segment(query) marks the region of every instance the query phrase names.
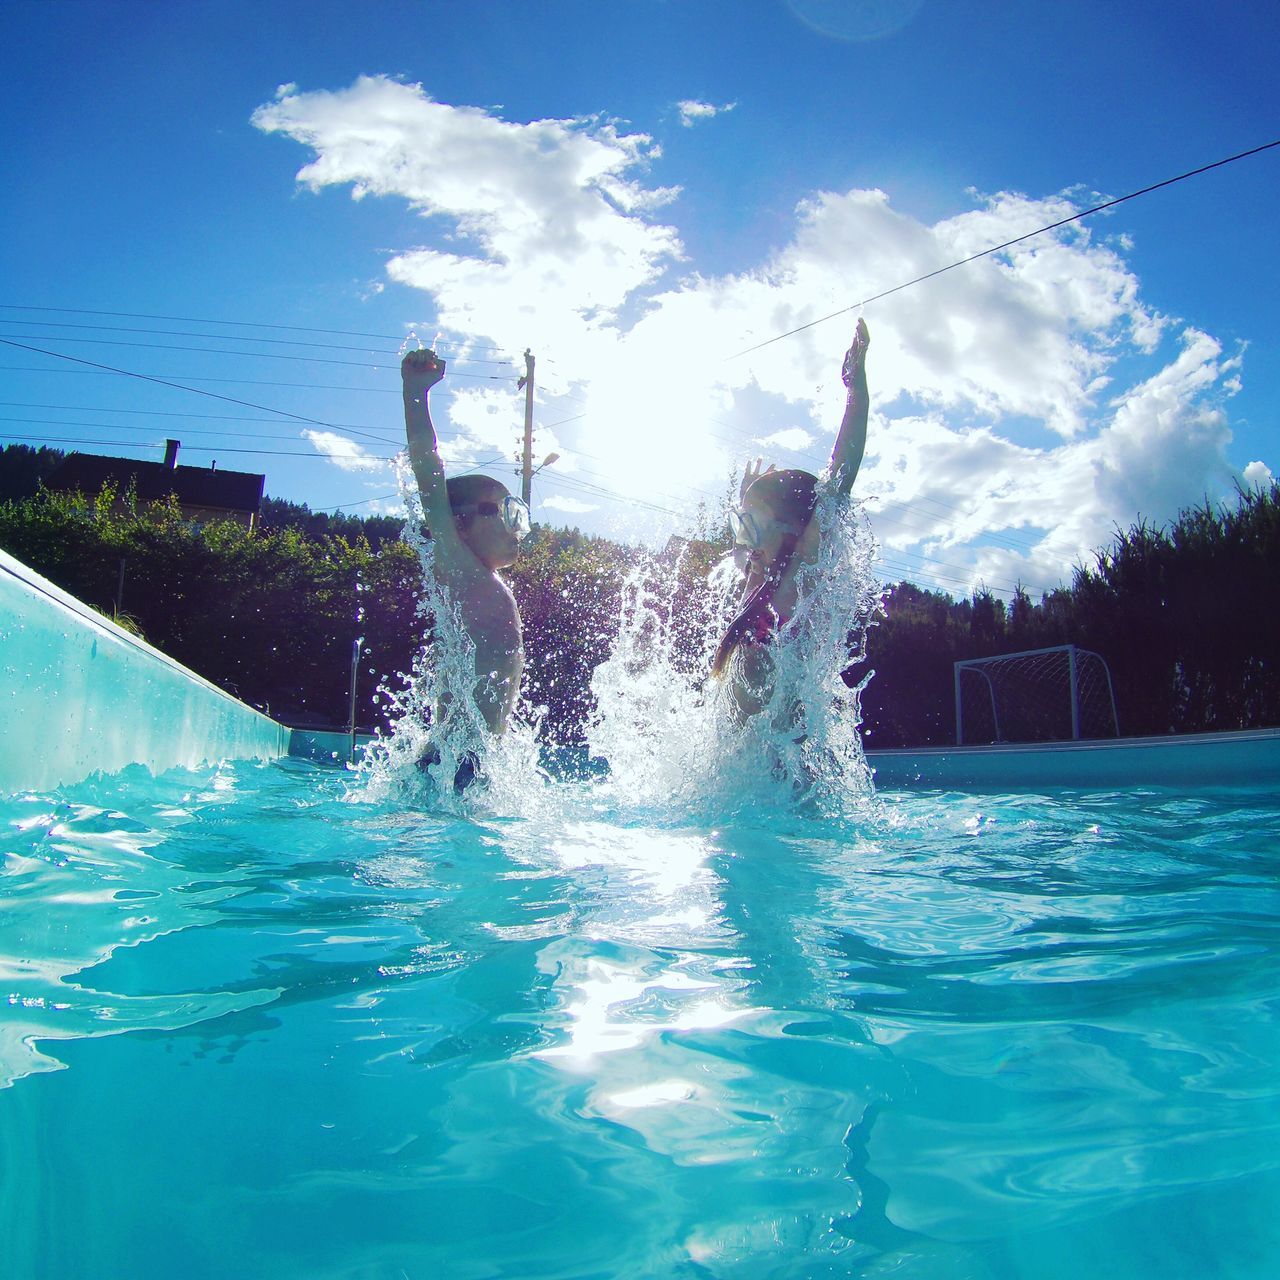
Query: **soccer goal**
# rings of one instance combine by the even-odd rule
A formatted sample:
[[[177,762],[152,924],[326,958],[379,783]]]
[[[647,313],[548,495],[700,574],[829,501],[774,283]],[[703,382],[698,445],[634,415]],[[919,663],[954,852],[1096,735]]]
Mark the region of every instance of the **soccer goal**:
[[[1106,662],[1099,654],[1068,645],[955,662],[954,677],[957,744],[1042,741],[1118,736],[1119,732],[1112,681]]]

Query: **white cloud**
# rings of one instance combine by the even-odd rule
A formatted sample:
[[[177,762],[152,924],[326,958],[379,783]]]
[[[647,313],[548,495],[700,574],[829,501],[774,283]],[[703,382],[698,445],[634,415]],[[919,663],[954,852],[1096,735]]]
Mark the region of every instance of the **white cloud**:
[[[875,455],[869,459],[859,486],[878,495],[871,518],[884,545],[898,552],[915,547],[962,570],[971,565],[971,584],[982,579],[1006,591],[1016,580],[1040,589],[1053,586],[1073,564],[1090,562],[1092,551],[1108,542],[1115,527],[1141,516],[1159,523],[1229,486],[1231,474],[1223,453],[1231,436],[1223,412],[1202,398],[1224,375],[1219,344],[1198,330],[1183,333],[1181,352],[1150,378],[1122,395],[1094,435],[1060,444],[1019,445],[990,426],[955,429],[939,416],[873,421],[870,436]]]
[[[1254,488],[1267,488],[1273,483],[1275,478],[1270,468],[1260,460],[1250,461],[1244,469],[1242,474],[1247,486]]]
[[[803,428],[796,427],[781,430],[760,438],[760,443],[771,447],[793,451],[804,450],[814,443],[815,437]]]
[[[369,454],[363,447],[350,439],[334,432],[308,430],[300,433],[317,450],[342,470],[355,472],[381,470],[389,465],[386,460]]]
[[[634,289],[651,282],[682,253],[675,231],[643,217],[676,194],[669,188],[647,188],[630,175],[659,153],[648,135],[623,133],[607,121],[588,119],[507,123],[482,110],[437,103],[418,86],[401,84],[384,77],[361,77],[349,89],[337,92],[289,93],[255,111],[252,122],[263,131],[284,133],[315,149],[315,159],[299,171],[297,178],[315,191],[331,185],[350,185],[354,199],[371,195],[403,197],[425,217],[445,219],[458,252],[435,247],[406,250],[388,264],[390,278],[435,294],[442,327],[470,332],[480,328],[517,350],[526,343],[534,314],[575,317],[590,324],[606,323]]]
[[[733,110],[737,104],[731,103],[717,105],[697,100],[688,99],[680,101],[676,105],[682,125],[687,128],[691,128],[695,122],[713,118],[717,115]]]
[[[564,512],[568,514],[586,514],[600,509],[598,504],[585,503],[573,498],[559,495],[554,495],[540,500],[542,506],[550,509]]]
[[[823,465],[844,409],[840,362],[857,318],[854,304],[1076,213],[1072,196],[976,195],[968,211],[929,224],[895,208],[884,191],[815,192],[797,204],[792,235],[764,260],[720,277],[689,271],[677,229],[658,217],[676,193],[647,180],[661,153],[653,139],[598,118],[507,123],[489,111],[434,102],[420,87],[369,76],[336,93],[285,92],[253,115],[259,128],[291,135],[314,152],[298,178],[313,189],[333,186],[404,201],[423,215],[422,244],[395,252],[387,277],[429,293],[445,334],[539,354],[539,421],[578,418],[560,441],[540,432],[538,450],[560,449],[569,468],[579,450],[595,484],[666,507],[720,496],[729,467],[755,452],[760,438]],[[952,579],[1050,587],[1136,516],[1165,522],[1183,506],[1230,491],[1228,398],[1240,387],[1241,350],[1226,357],[1214,338],[1145,304],[1122,236],[1097,237],[1075,222],[888,295],[866,307],[873,416],[859,492],[878,495],[873,520],[890,554],[928,556]],[[523,410],[513,388],[448,381],[446,458],[511,457]],[[834,312],[840,317],[737,355]]]

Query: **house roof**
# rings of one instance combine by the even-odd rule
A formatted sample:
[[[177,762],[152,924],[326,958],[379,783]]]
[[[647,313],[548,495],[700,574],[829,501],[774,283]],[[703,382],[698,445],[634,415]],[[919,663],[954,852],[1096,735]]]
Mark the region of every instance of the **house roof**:
[[[265,475],[179,465],[167,468],[163,463],[73,452],[44,480],[47,488],[62,491],[78,490],[88,495],[96,494],[107,481],[114,482],[122,491],[135,480],[138,499],[153,502],[173,493],[181,504],[256,514],[260,509],[265,483]]]

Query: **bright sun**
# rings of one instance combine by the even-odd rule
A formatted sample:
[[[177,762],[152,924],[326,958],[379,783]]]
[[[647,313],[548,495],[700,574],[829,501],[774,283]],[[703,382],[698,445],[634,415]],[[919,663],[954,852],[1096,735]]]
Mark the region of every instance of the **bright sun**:
[[[599,387],[591,389],[590,411],[577,438],[582,452],[575,457],[584,478],[631,499],[638,499],[681,512],[692,511],[700,501],[718,501],[732,462],[723,443],[713,436],[710,417],[713,410],[704,394],[691,404],[661,388]]]

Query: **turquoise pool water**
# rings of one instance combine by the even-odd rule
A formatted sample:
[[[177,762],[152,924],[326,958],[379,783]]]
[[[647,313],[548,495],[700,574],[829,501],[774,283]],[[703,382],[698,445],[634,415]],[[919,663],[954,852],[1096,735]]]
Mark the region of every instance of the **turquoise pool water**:
[[[63,793],[2,800],[0,1243],[5,1277],[298,1277],[351,1280],[496,1277],[886,1277],[937,1280],[1266,1277],[1280,1270],[1280,1031],[1279,803],[1272,793],[890,794],[844,818],[741,812],[723,825],[621,804],[597,783],[557,783],[517,818],[417,811],[397,801],[350,798],[344,774],[297,761],[150,776],[139,769]]]

